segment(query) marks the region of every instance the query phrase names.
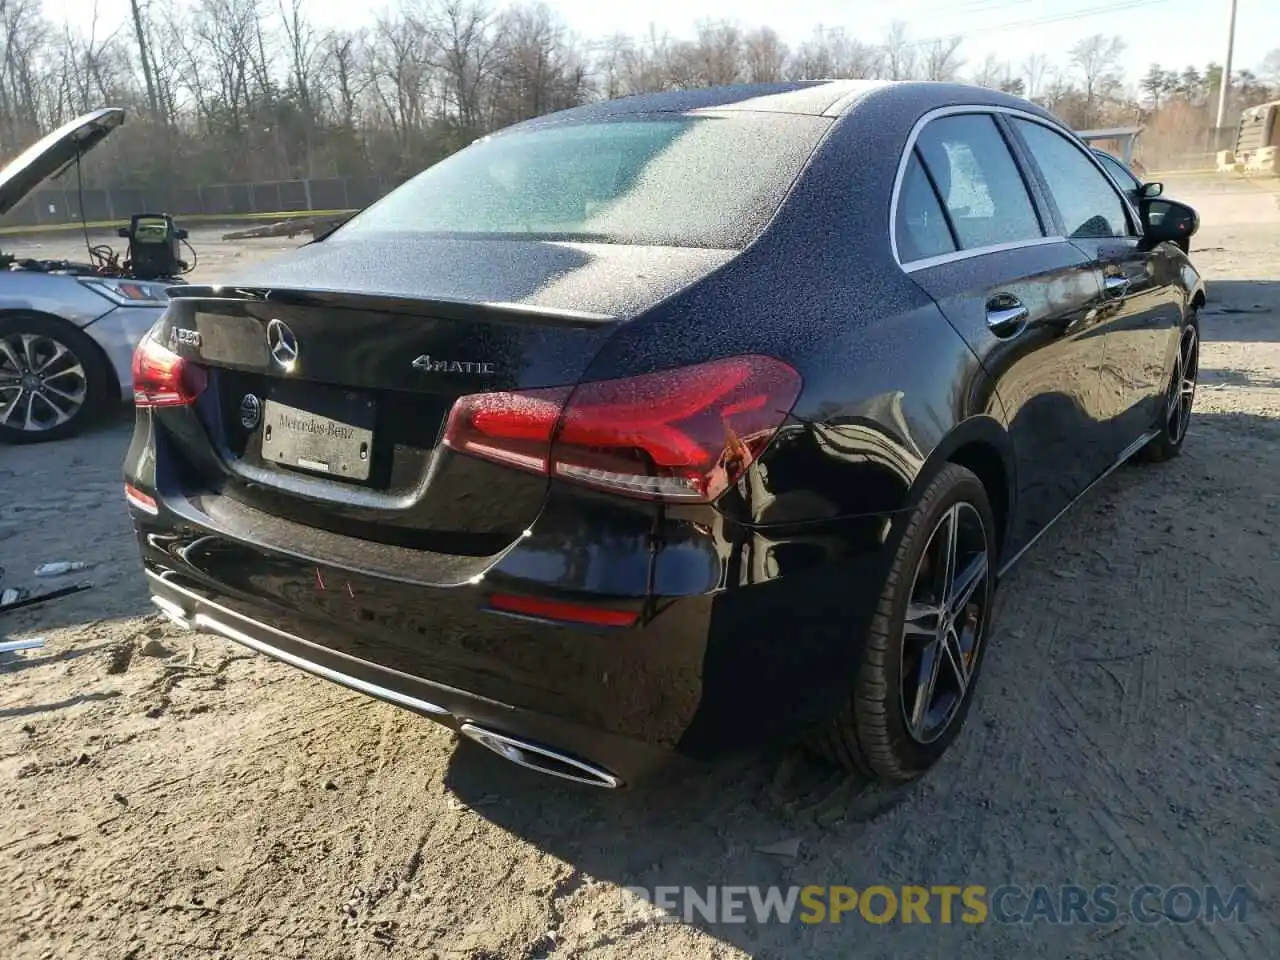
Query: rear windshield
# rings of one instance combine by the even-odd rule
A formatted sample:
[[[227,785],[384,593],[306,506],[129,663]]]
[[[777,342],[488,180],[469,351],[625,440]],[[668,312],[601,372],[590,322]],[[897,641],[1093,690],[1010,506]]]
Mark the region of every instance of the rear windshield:
[[[332,237],[339,242],[364,236],[405,234],[487,238],[506,237],[740,249],[755,237],[774,213],[831,121],[811,116],[747,113],[708,115],[672,114],[549,125],[488,137],[430,167],[349,221]]]

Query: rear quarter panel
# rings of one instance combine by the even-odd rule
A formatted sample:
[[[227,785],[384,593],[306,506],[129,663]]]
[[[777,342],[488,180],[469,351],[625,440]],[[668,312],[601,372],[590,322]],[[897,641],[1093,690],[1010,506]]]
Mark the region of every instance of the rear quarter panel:
[[[803,391],[784,427],[744,484],[720,502],[723,512],[735,522],[759,529],[892,513],[906,508],[931,458],[961,421],[988,413],[995,401],[978,361],[932,301],[895,262],[888,241],[890,199],[898,158],[914,118],[888,119],[874,110],[862,118],[856,113],[836,123],[773,222],[752,246],[707,278],[621,328],[604,346],[586,374],[595,379],[700,362],[719,356],[760,353],[786,360],[804,377]]]

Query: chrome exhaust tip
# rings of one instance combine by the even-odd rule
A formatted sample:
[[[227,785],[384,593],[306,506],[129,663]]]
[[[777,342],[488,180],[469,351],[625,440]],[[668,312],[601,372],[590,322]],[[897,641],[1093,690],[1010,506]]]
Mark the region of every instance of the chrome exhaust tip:
[[[468,723],[464,723],[458,728],[460,734],[511,762],[544,774],[596,787],[614,789],[623,785],[620,778],[604,769],[561,753],[548,747],[521,740]]]

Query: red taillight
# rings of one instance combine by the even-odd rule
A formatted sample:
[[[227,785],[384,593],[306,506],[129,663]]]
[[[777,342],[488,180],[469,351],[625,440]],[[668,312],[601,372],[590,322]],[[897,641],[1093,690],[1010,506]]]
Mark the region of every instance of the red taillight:
[[[550,620],[587,625],[613,627],[624,627],[633,625],[639,617],[639,612],[595,607],[587,605],[526,596],[503,594],[492,594],[488,601],[492,610]]]
[[[133,392],[135,405],[141,407],[178,406],[192,404],[207,385],[207,373],[202,367],[179,356],[148,336],[141,341],[134,353],[132,367]]]
[[[127,502],[139,510],[152,515],[158,515],[158,507],[154,498],[131,485],[126,483],[124,487]]]
[[[802,387],[799,375],[784,362],[764,356],[742,356],[622,379],[584,383],[576,387],[460,397],[451,411],[443,441],[454,449],[511,466],[641,498],[683,501],[709,501],[734,482],[760,453],[789,413]]]

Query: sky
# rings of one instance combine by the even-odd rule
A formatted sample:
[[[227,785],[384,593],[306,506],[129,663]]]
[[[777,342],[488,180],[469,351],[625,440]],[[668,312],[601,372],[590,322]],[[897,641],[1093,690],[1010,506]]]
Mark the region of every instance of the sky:
[[[636,36],[647,35],[651,25],[676,37],[689,36],[701,20],[728,20],[746,27],[770,25],[792,46],[810,35],[816,26],[843,27],[852,35],[870,42],[881,38],[892,19],[906,21],[912,39],[922,41],[959,35],[964,37],[961,53],[972,70],[990,53],[1018,65],[1034,52],[1065,65],[1068,50],[1078,39],[1096,33],[1125,36],[1127,79],[1134,84],[1154,61],[1169,69],[1224,60],[1231,0],[949,0],[888,0],[882,3],[853,0],[646,0],[640,3],[612,3],[607,0],[544,0],[570,29],[588,41],[620,32]],[[1233,69],[1256,68],[1269,51],[1280,47],[1280,0],[1239,0]],[[56,22],[73,21],[88,26],[96,6],[100,24],[109,28],[125,22],[129,0],[44,0],[45,13]],[[310,17],[320,27],[356,27],[373,21],[390,4],[383,0],[354,5],[348,0],[303,0]]]

